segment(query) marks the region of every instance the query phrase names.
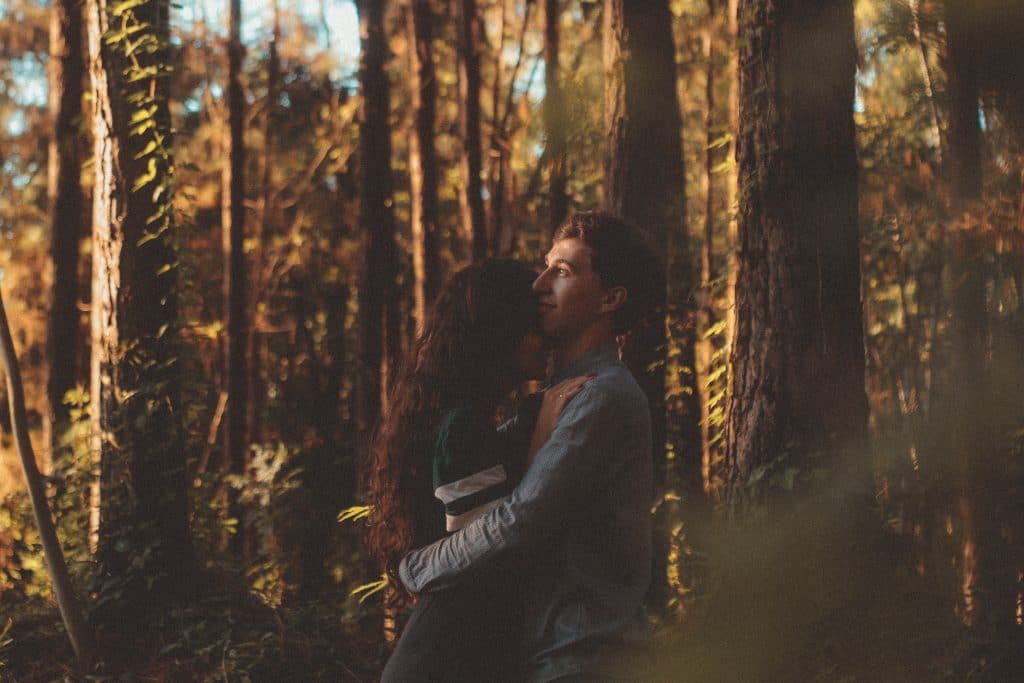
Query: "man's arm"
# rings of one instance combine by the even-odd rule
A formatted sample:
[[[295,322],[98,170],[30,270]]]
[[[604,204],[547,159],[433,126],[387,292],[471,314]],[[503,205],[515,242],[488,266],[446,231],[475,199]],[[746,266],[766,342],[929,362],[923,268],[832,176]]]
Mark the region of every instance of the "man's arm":
[[[515,490],[496,507],[461,530],[427,547],[412,551],[401,562],[399,572],[403,583],[415,593],[434,590],[456,583],[461,575],[472,568],[492,560],[525,543],[531,543],[560,528],[567,516],[605,487],[619,469],[619,461],[632,450],[615,447],[640,429],[638,420],[646,417],[646,407],[618,398],[615,392],[595,381],[587,385],[566,408],[550,438],[538,452],[531,467]]]

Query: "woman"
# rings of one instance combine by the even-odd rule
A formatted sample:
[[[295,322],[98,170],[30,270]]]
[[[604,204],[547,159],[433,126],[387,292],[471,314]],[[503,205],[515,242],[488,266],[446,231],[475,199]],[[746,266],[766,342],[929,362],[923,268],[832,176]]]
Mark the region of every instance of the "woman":
[[[537,303],[531,288],[537,274],[513,260],[493,260],[465,268],[452,277],[433,304],[421,334],[391,392],[388,412],[378,431],[371,458],[370,499],[373,509],[367,545],[388,575],[394,588],[391,606],[400,607],[410,602],[396,573],[403,555],[462,527],[498,503],[513,488],[525,469],[528,445],[545,441],[565,404],[578,392],[586,378],[568,380],[544,395],[538,410],[520,408],[520,417],[508,428],[496,431],[496,409],[523,380],[542,378],[546,360],[540,334]],[[497,681],[514,678],[519,659],[519,601],[506,567],[483,570],[470,581],[449,590],[420,596],[383,675],[382,682],[435,681]]]

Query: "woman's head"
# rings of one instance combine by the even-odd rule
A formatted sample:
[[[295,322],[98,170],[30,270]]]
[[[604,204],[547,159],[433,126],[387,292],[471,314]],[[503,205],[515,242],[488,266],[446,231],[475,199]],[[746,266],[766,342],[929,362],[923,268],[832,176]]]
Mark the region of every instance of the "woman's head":
[[[444,287],[429,310],[412,362],[412,373],[437,377],[449,398],[456,400],[477,400],[507,393],[529,368],[518,367],[517,352],[527,335],[539,331],[539,314],[535,295],[530,288],[537,274],[519,262],[509,259],[495,259],[466,267],[455,274]]]
[[[531,287],[537,273],[514,260],[489,260],[460,270],[447,282],[429,310],[423,329],[391,390],[388,413],[382,419],[370,458],[369,497],[373,509],[368,538],[369,549],[389,572],[393,572],[398,560],[416,545],[429,542],[431,525],[425,521],[435,509],[430,483],[432,434],[444,412],[467,403],[478,404],[496,401],[524,379],[536,377],[543,372],[543,353],[539,342],[539,311]]]

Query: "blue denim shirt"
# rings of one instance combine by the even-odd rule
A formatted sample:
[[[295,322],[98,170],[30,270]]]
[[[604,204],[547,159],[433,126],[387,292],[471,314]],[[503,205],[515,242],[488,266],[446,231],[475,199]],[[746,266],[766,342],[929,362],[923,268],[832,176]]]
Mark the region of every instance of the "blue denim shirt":
[[[649,631],[643,604],[650,579],[652,470],[650,417],[646,397],[626,367],[618,359],[614,345],[608,344],[597,348],[559,371],[553,381],[593,372],[597,374],[565,408],[554,431],[515,490],[496,507],[456,533],[407,555],[398,567],[401,580],[412,592],[427,592],[455,585],[473,571],[491,562],[525,561],[524,645],[527,658],[527,681],[550,681],[568,674],[609,674],[610,663],[633,651],[641,652]],[[630,676],[641,674],[630,665]]]

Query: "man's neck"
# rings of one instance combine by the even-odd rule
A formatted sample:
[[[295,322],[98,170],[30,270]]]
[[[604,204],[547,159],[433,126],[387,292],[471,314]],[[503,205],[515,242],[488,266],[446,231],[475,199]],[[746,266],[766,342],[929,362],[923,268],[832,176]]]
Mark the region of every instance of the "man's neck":
[[[614,342],[615,336],[610,329],[604,328],[596,329],[592,328],[571,339],[566,340],[562,343],[556,344],[553,352],[555,369],[563,368],[590,352],[608,343]]]

